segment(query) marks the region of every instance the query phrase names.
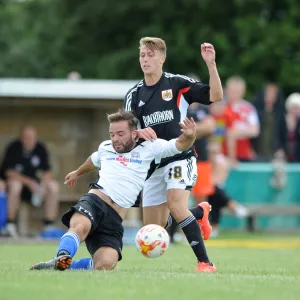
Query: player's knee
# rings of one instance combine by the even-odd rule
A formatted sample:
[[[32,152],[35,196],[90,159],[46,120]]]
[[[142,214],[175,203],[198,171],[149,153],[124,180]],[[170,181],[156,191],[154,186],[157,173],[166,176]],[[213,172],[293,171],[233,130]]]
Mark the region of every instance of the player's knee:
[[[179,204],[175,203],[170,203],[169,208],[169,212],[170,210],[171,215],[176,215],[182,211],[182,207]]]
[[[71,222],[69,230],[76,233],[79,237],[81,241],[85,239],[88,234],[90,230],[90,226],[88,226],[88,224],[81,223],[77,222]]]
[[[95,262],[94,260],[94,269],[97,270],[112,270],[116,267],[117,263],[118,262],[113,259],[109,258],[102,258]]]
[[[188,212],[188,208],[183,205],[179,203],[177,205],[174,203],[173,203],[169,205],[169,209],[170,213],[174,218],[177,222],[186,216]]]

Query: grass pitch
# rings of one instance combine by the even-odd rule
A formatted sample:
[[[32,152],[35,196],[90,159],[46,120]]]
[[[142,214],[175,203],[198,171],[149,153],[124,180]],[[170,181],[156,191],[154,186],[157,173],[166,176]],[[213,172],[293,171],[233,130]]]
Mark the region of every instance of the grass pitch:
[[[28,271],[32,264],[41,261],[48,260],[54,256],[57,248],[56,243],[46,244],[19,244],[5,243],[0,240],[0,300],[30,300],[34,299],[51,300],[69,299],[76,300],[93,300],[98,299],[111,300],[118,299],[122,300],[133,299],[151,300],[155,299],[172,300],[200,299],[245,300],[251,299],[294,300],[300,300],[300,236],[263,236],[244,235],[207,241],[209,257],[217,265],[217,274],[204,274],[194,273],[196,264],[192,251],[188,245],[182,245],[170,247],[164,256],[156,259],[148,259],[139,254],[134,247],[124,247],[123,258],[116,270],[103,272],[91,271]],[[89,255],[82,244],[76,258]]]

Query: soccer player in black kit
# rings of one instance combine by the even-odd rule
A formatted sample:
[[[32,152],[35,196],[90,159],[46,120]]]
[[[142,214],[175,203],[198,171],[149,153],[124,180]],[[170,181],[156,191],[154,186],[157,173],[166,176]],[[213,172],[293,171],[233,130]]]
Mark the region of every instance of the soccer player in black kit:
[[[139,61],[145,78],[126,93],[124,105],[125,109],[134,112],[140,122],[141,129],[138,136],[147,140],[159,138],[168,140],[178,137],[181,132],[178,123],[186,117],[188,106],[195,101],[207,105],[213,102],[220,101],[223,97],[223,92],[215,61],[215,50],[211,44],[205,43],[201,45],[201,54],[207,65],[210,77],[209,85],[203,84],[185,76],[163,72],[162,68],[166,58],[166,45],[163,39],[152,37],[145,37],[140,40],[140,46]],[[197,258],[198,264],[195,272],[216,272],[215,266],[209,261],[202,238],[201,233],[204,239],[209,239],[211,228],[208,219],[210,208],[208,202],[202,202],[198,207],[188,210],[188,201],[190,192],[197,178],[196,161],[194,151],[191,149],[181,154],[164,160],[158,165],[154,165],[154,172],[146,182],[142,197],[143,201],[143,216],[145,224],[158,224],[165,227],[169,226],[171,218],[170,213],[181,227]]]

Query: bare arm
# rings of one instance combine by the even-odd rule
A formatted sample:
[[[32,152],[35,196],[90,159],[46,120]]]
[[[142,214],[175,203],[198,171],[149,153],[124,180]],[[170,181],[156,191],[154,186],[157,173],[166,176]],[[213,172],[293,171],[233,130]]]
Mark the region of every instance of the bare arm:
[[[257,137],[259,134],[259,126],[258,124],[255,124],[251,125],[246,125],[242,127],[234,127],[228,130],[226,136],[226,140],[228,152],[228,157],[232,160],[236,160],[236,144],[237,140],[242,139],[246,139],[254,137]]]
[[[74,171],[73,171],[66,175],[64,184],[65,184],[69,187],[73,187],[77,182],[78,179],[85,174],[97,169],[97,166],[94,165],[90,156],[79,168]]]
[[[194,144],[196,137],[196,124],[192,117],[191,119],[185,118],[185,120],[181,123],[178,124],[180,125],[182,134],[176,139],[176,144],[175,142],[176,148],[180,151],[184,151],[189,149]]]
[[[259,135],[260,129],[258,124],[254,125],[246,125],[240,128],[238,127],[233,127],[233,128],[228,130],[228,134],[235,137],[237,139],[244,139],[256,137]]]
[[[215,120],[210,116],[207,116],[206,118],[201,121],[196,123],[196,136],[198,139],[202,137],[210,135],[214,133],[216,126]]]
[[[210,101],[213,102],[221,101],[223,98],[223,90],[220,78],[217,69],[215,58],[216,57],[215,52],[213,45],[212,45],[208,43],[205,43],[201,45],[201,53],[204,60],[206,62],[209,73],[210,79],[209,78],[210,92]]]
[[[76,172],[78,177],[79,177],[88,173],[92,171],[97,169],[97,168],[93,163],[90,155],[85,162],[74,172]]]

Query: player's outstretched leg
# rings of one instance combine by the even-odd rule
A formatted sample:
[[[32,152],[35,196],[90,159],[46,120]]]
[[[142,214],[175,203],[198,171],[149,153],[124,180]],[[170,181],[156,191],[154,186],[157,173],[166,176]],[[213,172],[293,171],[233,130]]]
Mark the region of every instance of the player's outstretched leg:
[[[121,259],[121,251],[120,253],[115,249],[111,247],[105,246],[101,246],[93,255],[93,259],[91,258],[83,258],[79,260],[73,261],[69,269],[72,270],[113,270],[116,266],[118,262],[119,259]]]
[[[52,259],[47,262],[41,262],[36,264],[32,266],[30,270],[42,270],[51,269],[63,271],[68,268],[71,265],[72,261],[72,256],[68,255],[61,255],[63,256],[58,256]]]
[[[195,272],[215,272],[216,270],[215,266],[210,262],[207,255],[206,250],[199,228],[199,226],[195,218],[188,209],[188,205],[189,191],[185,190],[175,189],[170,189],[167,194],[168,204],[170,212],[177,222],[182,229],[198,261],[198,265]]]
[[[71,270],[93,270],[94,268],[94,263],[92,258],[82,258],[79,260],[73,260],[69,268]]]
[[[80,242],[84,241],[89,232],[91,228],[91,221],[85,216],[77,212],[72,215],[70,222],[70,227],[68,232],[64,234],[60,240],[56,256],[51,260],[47,262],[43,262],[33,265],[30,270],[38,270],[51,269],[63,271],[69,268],[72,263],[72,259],[75,255],[80,244]]]

